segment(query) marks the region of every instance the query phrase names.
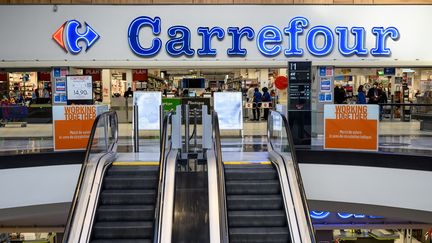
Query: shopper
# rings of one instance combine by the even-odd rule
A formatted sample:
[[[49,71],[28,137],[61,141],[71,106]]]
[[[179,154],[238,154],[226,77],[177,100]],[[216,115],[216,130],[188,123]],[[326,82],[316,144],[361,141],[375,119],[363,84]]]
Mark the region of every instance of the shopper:
[[[373,87],[368,90],[367,96],[368,100],[368,104],[378,104],[380,96],[380,90],[378,88],[378,84],[376,81],[373,85]]]
[[[268,93],[268,89],[269,88],[265,87],[262,89],[263,93],[262,98],[262,102],[271,102],[271,96],[269,92]],[[263,119],[266,120],[268,119],[269,109],[270,108],[264,108],[264,115]],[[270,106],[272,105],[270,104],[269,104]]]
[[[133,92],[130,86],[127,90],[126,92],[125,90],[124,96],[125,98],[132,97],[133,96]]]
[[[336,104],[343,104],[345,102],[346,96],[345,98],[346,94],[346,93],[344,88],[338,85],[336,85],[334,89],[334,93],[335,101]]]
[[[44,88],[43,91],[43,98],[50,98],[50,94],[48,90],[49,89]]]
[[[260,110],[262,99],[262,94],[260,93],[258,88],[256,88],[254,89],[253,104],[253,120],[258,121],[259,121],[260,117]]]
[[[251,85],[251,86],[247,91],[247,96],[246,94],[247,102],[253,102],[253,99],[255,90],[254,86],[256,85]]]
[[[386,104],[388,102],[388,98],[386,94],[386,93],[383,88],[383,84],[381,82],[378,87],[378,90],[380,94],[379,97],[378,101],[380,110],[380,120],[382,120],[384,113],[384,105],[382,104]]]
[[[361,84],[358,88],[357,104],[366,104],[366,97],[364,89],[364,86],[362,85]]]

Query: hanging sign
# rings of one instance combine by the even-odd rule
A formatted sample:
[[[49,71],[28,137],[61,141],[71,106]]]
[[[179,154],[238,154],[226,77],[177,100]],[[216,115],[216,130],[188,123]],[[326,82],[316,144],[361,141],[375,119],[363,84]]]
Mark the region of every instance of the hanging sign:
[[[379,105],[337,105],[329,104],[324,106],[324,149],[353,150],[359,150],[378,151],[378,136],[379,114]]]

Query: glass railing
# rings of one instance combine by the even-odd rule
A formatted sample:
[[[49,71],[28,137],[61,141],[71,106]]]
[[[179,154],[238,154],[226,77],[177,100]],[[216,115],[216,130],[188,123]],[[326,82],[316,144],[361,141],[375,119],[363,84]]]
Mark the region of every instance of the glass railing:
[[[308,204],[301,174],[297,159],[293,140],[290,128],[286,117],[278,111],[272,111],[270,112],[267,124],[267,130],[268,148],[269,152],[275,152],[280,155],[284,164],[285,171],[281,171],[281,175],[283,173],[289,177],[296,177],[291,180],[297,185],[289,185],[290,195],[297,195],[294,191],[298,191],[298,195],[300,198],[300,202],[294,203],[295,207],[296,215],[295,217],[300,217],[297,215],[304,215],[304,218],[297,218],[297,222],[303,222],[302,224],[298,223],[299,229],[304,228],[299,232],[305,232],[305,235],[301,238],[308,242],[315,242],[315,236],[309,212]],[[298,199],[292,199],[297,201]],[[303,227],[299,225],[305,225]]]
[[[82,166],[74,195],[72,199],[72,204],[69,213],[64,235],[63,242],[79,242],[82,236],[85,227],[87,215],[93,213],[90,206],[95,205],[96,198],[94,190],[98,190],[98,186],[95,186],[103,176],[103,167],[108,163],[114,161],[118,140],[118,122],[116,113],[111,111],[100,114],[94,121],[87,147],[85,160]]]
[[[387,103],[379,105],[378,144],[378,150],[383,152],[419,155],[428,155],[432,154],[432,104],[404,103]],[[319,148],[323,148],[324,142],[324,112],[315,110],[312,113],[312,147]]]

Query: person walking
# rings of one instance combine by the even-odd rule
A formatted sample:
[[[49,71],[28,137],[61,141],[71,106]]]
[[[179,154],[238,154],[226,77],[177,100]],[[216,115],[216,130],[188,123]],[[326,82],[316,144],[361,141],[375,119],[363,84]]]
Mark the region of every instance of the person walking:
[[[260,110],[262,99],[262,94],[260,93],[258,88],[256,88],[254,89],[253,104],[253,120],[258,121],[259,121],[260,117]]]
[[[262,102],[271,102],[271,96],[269,92],[268,93],[268,89],[269,88],[265,87],[262,89],[263,93],[262,98]],[[264,108],[264,115],[263,119],[266,120],[268,119],[269,109],[270,108]],[[271,105],[271,103],[268,104]]]
[[[366,97],[364,89],[364,86],[362,85],[361,84],[358,88],[357,104],[366,104]]]
[[[380,90],[378,88],[378,84],[376,81],[373,86],[373,87],[368,90],[367,96],[369,100],[368,99],[368,104],[378,104],[380,96]]]

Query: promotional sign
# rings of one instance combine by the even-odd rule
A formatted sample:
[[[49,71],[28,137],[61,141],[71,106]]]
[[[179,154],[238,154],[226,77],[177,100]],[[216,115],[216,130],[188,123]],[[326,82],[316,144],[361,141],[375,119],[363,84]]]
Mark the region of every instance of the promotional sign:
[[[160,107],[162,103],[162,92],[136,91],[133,98],[133,104],[138,106],[138,130],[160,130]],[[134,123],[137,121],[133,121]]]
[[[84,75],[88,75],[92,77],[92,81],[101,81],[102,79],[101,71],[103,70],[100,69],[83,69],[83,73]]]
[[[92,101],[93,99],[92,80],[92,76],[80,75],[70,75],[66,77],[67,100],[72,102],[75,101]]]
[[[164,111],[175,111],[177,106],[181,104],[181,99],[179,98],[162,98],[162,102],[164,107]]]
[[[54,146],[54,150],[79,150],[86,149],[92,126],[95,119],[98,115],[108,110],[107,106],[85,105],[73,105],[69,106],[52,106],[53,114],[53,126]]]
[[[320,91],[323,92],[331,92],[331,79],[329,78],[321,78],[320,83]]]
[[[135,81],[139,81],[143,82],[144,81],[148,81],[148,70],[146,69],[133,69],[132,72],[132,80]]]
[[[218,114],[219,122],[219,126],[221,130],[242,130],[243,128],[242,100],[242,96],[241,92],[214,92],[214,109]]]
[[[324,149],[353,150],[359,150],[378,151],[378,136],[379,114],[379,105],[338,105],[328,104],[324,106]]]

